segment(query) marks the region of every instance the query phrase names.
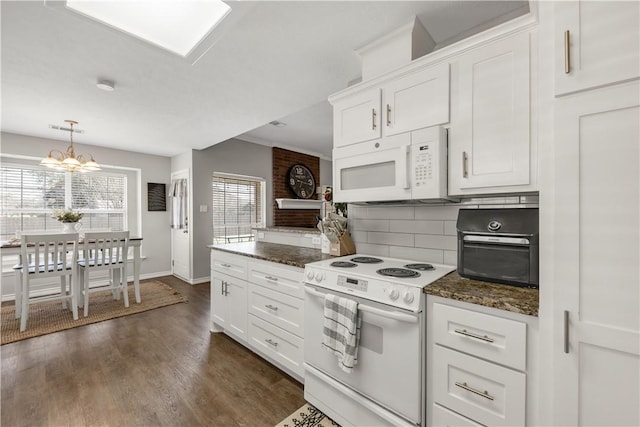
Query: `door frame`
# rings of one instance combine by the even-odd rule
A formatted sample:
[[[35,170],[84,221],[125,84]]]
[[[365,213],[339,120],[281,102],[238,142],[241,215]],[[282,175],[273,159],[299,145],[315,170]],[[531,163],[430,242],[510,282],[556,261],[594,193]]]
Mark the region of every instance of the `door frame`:
[[[171,181],[184,178],[188,180],[187,191],[188,198],[187,207],[188,207],[187,218],[188,245],[189,249],[188,261],[189,269],[189,277],[183,277],[177,276],[191,284],[195,284],[193,280],[193,256],[192,249],[193,245],[192,228],[193,221],[192,208],[192,183],[191,168],[179,170],[171,173]],[[171,239],[171,274],[174,275],[174,252],[173,231],[170,227]]]

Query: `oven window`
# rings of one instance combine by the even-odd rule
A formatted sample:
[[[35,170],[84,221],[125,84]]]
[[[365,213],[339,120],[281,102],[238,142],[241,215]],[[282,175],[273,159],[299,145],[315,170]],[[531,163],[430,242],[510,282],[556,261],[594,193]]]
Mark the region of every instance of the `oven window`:
[[[395,180],[396,168],[394,160],[393,161],[379,163],[340,169],[341,187],[342,190],[348,190],[385,187],[390,186],[395,186]]]
[[[530,274],[529,249],[525,247],[494,245],[485,245],[465,244],[463,254],[463,274],[502,280],[512,282],[525,284],[529,282]]]

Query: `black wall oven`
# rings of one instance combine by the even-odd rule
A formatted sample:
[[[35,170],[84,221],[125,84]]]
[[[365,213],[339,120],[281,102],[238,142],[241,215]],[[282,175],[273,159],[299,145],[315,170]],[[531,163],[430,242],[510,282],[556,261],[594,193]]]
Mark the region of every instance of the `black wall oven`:
[[[538,208],[506,208],[502,209],[460,209],[457,224],[458,246],[458,272],[461,276],[481,280],[533,288],[539,288],[538,213]]]

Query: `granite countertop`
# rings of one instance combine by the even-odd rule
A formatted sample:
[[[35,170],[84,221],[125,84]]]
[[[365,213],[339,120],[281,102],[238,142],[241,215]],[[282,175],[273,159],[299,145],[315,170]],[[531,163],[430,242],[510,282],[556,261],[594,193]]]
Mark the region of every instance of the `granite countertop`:
[[[317,228],[291,227],[280,226],[276,227],[255,228],[254,230],[260,231],[277,232],[297,233],[304,234],[320,234],[320,232]]]
[[[273,262],[297,267],[304,268],[306,263],[314,262],[332,258],[329,254],[324,254],[318,249],[308,248],[281,244],[262,242],[243,242],[239,243],[208,245],[210,249],[218,250]]]
[[[455,271],[423,288],[426,294],[433,295],[513,312],[537,317],[539,306],[539,291],[535,289],[523,288],[501,284],[480,281],[461,277]]]

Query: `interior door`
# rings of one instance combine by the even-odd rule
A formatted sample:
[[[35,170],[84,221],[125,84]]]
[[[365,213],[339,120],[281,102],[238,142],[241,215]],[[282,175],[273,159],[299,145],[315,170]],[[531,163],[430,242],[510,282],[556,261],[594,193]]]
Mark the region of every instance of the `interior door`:
[[[556,110],[554,234],[555,271],[553,287],[554,297],[554,347],[553,358],[555,397],[555,425],[640,425],[640,310],[638,302],[640,298],[640,150],[639,145],[640,87],[635,83],[600,90],[559,102]]]
[[[172,274],[177,276],[187,281],[191,280],[191,270],[190,266],[191,262],[190,237],[190,223],[189,210],[187,207],[186,214],[185,228],[171,228],[172,265]],[[186,188],[189,189],[189,173],[187,169],[176,173],[172,173],[172,181],[178,179],[187,179],[187,184]],[[185,197],[187,197],[186,206],[189,206],[189,194],[187,193]],[[172,198],[169,198],[169,203],[173,203]]]

